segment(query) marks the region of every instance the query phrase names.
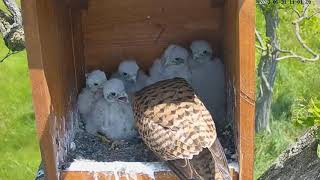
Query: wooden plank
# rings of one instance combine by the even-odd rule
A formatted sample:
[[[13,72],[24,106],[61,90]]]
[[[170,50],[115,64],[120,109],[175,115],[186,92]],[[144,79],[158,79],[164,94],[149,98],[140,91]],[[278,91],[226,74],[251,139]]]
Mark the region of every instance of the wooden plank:
[[[254,146],[254,122],[255,76],[255,43],[254,34],[255,22],[254,11],[255,5],[253,0],[238,0],[236,4],[233,0],[227,0],[225,5],[224,46],[224,58],[227,64],[228,74],[228,80],[230,85],[231,91],[235,91],[234,98],[234,105],[233,103],[235,126],[235,136],[237,144],[237,149],[240,165],[240,172],[239,179],[253,179],[253,168]]]
[[[74,57],[75,77],[77,77],[76,86],[77,92],[79,93],[84,86],[85,84],[85,71],[86,73],[85,64],[84,43],[82,27],[81,13],[82,12],[77,9],[71,9],[70,14],[71,19],[72,23],[71,24],[72,37],[73,53]]]
[[[131,180],[151,180],[152,178],[147,175],[143,174],[120,175],[116,178],[116,176],[112,174],[114,173],[100,172],[88,172],[82,171],[84,172],[76,171],[63,171],[61,174],[61,179],[66,180],[92,180],[96,179],[103,180],[115,180],[119,179],[120,180],[127,180],[128,178]],[[178,180],[178,179],[173,173],[169,172],[159,172],[155,174],[155,179],[162,180]]]
[[[199,1],[187,0],[174,0],[176,1],[166,0],[161,1],[153,0],[142,0],[138,1],[130,0],[125,0],[121,1],[115,0],[108,0],[104,1],[94,0],[89,1],[88,10],[83,13],[84,36],[85,40],[86,63],[89,69],[97,68],[101,68],[107,71],[114,70],[122,58],[136,58],[141,66],[145,69],[150,66],[155,58],[159,57],[169,43],[178,43],[188,47],[192,40],[199,39],[205,39],[210,41],[213,45],[216,54],[220,53],[223,15],[221,3],[215,3],[219,1],[203,0]]]
[[[35,111],[36,125],[37,129],[37,133],[39,140],[41,151],[41,155],[45,162],[45,168],[50,170],[46,172],[48,178],[53,178],[57,173],[56,165],[55,160],[56,158],[54,152],[53,141],[50,137],[49,124],[50,107],[51,101],[48,85],[45,75],[43,64],[43,57],[41,51],[41,45],[38,20],[38,17],[36,5],[36,1],[22,0],[21,2],[24,25],[24,29],[26,38],[26,46],[28,59],[29,69],[30,78],[32,87],[33,103]]]
[[[104,180],[116,180],[115,176],[111,173],[102,172],[98,172],[78,171],[63,171],[61,174],[61,179],[66,180],[91,180],[95,179]],[[178,180],[177,176],[171,172],[165,171],[161,172],[159,172],[155,173],[155,179],[160,180]],[[134,180],[152,180],[149,176],[141,174],[136,175],[132,174],[130,175],[123,175],[119,176],[119,180],[127,180],[127,178]],[[235,170],[231,170],[231,175],[233,180],[238,180],[238,174]],[[136,178],[133,177],[137,176],[136,177]]]
[[[240,59],[239,63],[240,70],[239,68],[240,95],[240,99],[239,107],[240,109],[239,120],[240,152],[239,150],[240,164],[240,179],[253,179],[254,148],[254,133],[255,127],[254,125],[255,101],[255,37],[254,29],[255,29],[255,0],[243,0],[238,2],[240,3],[239,11],[239,57]]]
[[[57,169],[59,161],[63,161],[64,157],[68,148],[68,141],[71,137],[70,131],[73,127],[73,121],[75,117],[73,111],[77,93],[76,84],[77,80],[76,76],[74,58],[74,49],[72,45],[73,39],[71,32],[71,24],[70,9],[66,7],[63,3],[53,0],[40,1],[36,0],[24,0],[22,3],[23,16],[25,28],[28,58],[31,82],[32,82],[33,101],[35,109],[37,129],[37,134],[40,141],[41,153],[44,162],[46,173],[48,179],[57,179],[58,171]]]

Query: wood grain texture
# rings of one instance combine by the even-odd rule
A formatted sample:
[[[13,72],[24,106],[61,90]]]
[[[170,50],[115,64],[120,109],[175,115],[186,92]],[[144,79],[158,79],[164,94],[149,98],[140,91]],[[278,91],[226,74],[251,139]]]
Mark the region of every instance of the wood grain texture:
[[[240,108],[238,116],[239,118],[239,132],[240,140],[239,138],[240,147],[239,151],[240,163],[240,179],[249,180],[253,179],[254,148],[254,132],[255,128],[254,124],[255,102],[255,34],[254,32],[255,28],[255,0],[242,0],[239,9],[239,67],[240,67],[238,76],[240,84],[239,85],[239,94],[240,98],[239,107]]]
[[[227,75],[228,79],[233,85],[232,89],[235,93],[233,107],[234,105],[235,134],[240,165],[240,171],[239,178],[242,179],[249,180],[253,179],[253,169],[254,147],[254,128],[255,84],[255,41],[254,37],[255,19],[255,4],[253,0],[240,0],[236,2],[229,0],[225,2],[225,18],[224,33],[225,31],[224,40],[224,58],[227,64]]]
[[[85,65],[84,44],[83,34],[82,27],[81,13],[82,12],[77,9],[73,8],[70,11],[70,16],[72,19],[71,26],[72,36],[73,54],[75,71],[76,83],[76,88],[78,93],[80,93],[81,89],[85,86],[85,73],[86,69]]]
[[[66,180],[93,180],[97,179],[102,180],[116,180],[115,176],[111,173],[99,172],[93,173],[95,172],[79,171],[63,171],[61,174],[61,179]],[[171,172],[166,171],[162,171],[160,172],[156,172],[155,175],[155,179],[158,180],[178,180],[177,176]],[[142,174],[138,175],[137,174],[137,179],[133,179],[134,175],[129,176],[130,180],[151,180],[151,178],[146,175],[140,175]],[[238,173],[232,169],[231,170],[231,175],[233,179],[234,180],[239,180],[238,175]],[[123,175],[118,178],[121,180],[127,180],[125,175]]]
[[[61,174],[61,179],[66,180],[93,180],[97,179],[102,180],[117,180],[116,175],[115,177],[112,173],[96,172],[97,173],[91,172],[90,172],[70,171],[63,171]],[[152,180],[152,178],[147,175],[141,174],[137,174],[139,175],[131,175],[125,176],[127,175],[122,175],[117,178],[120,180],[128,180],[128,176],[130,180]],[[160,180],[178,180],[178,179],[173,173],[169,172],[157,172],[155,175],[155,179]],[[133,177],[137,176],[136,177],[136,178]]]
[[[68,5],[66,6],[74,9],[86,9],[88,6],[88,0],[64,0],[66,5]]]
[[[88,69],[101,68],[107,71],[115,70],[121,59],[128,58],[136,58],[141,66],[145,69],[150,66],[155,58],[159,57],[168,44],[173,43],[178,43],[188,47],[192,40],[199,39],[204,39],[209,40],[212,44],[216,53],[220,54],[220,45],[222,37],[222,8],[221,3],[216,3],[216,1],[206,0],[197,1],[189,0],[165,0],[161,1],[153,0],[142,0],[138,1],[130,0],[125,0],[121,1],[115,0],[108,0],[104,1],[94,0],[89,0],[88,10],[83,13],[83,25],[85,42],[86,62]]]
[[[57,162],[62,161],[67,149],[66,134],[72,127],[70,112],[73,110],[77,93],[77,79],[75,69],[75,60],[73,42],[71,32],[71,11],[64,4],[54,0],[39,1],[37,0],[23,0],[22,6],[27,48],[28,60],[32,87],[33,101],[35,109],[36,118],[37,134],[40,142],[41,152],[45,167],[46,173],[48,179],[57,179]]]

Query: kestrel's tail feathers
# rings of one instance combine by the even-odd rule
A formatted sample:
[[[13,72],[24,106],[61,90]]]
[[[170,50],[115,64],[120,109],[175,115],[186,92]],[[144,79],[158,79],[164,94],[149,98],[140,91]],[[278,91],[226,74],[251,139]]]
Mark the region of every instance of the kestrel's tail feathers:
[[[227,160],[224,152],[223,148],[218,139],[216,139],[212,146],[209,148],[208,148],[213,158],[215,166],[215,175],[216,179],[220,179],[217,177],[219,177],[224,180],[230,180],[232,179],[230,173],[228,166]]]
[[[178,160],[173,160],[167,161],[167,164],[169,167],[176,175],[180,180],[206,180],[198,174],[198,173],[193,166],[190,160],[186,159],[180,159]]]
[[[199,154],[194,156],[191,160],[182,160],[184,159],[167,161],[169,168],[182,180],[231,180],[231,176],[229,170],[227,161],[222,147],[218,139],[217,139],[210,148],[206,148],[202,150]]]

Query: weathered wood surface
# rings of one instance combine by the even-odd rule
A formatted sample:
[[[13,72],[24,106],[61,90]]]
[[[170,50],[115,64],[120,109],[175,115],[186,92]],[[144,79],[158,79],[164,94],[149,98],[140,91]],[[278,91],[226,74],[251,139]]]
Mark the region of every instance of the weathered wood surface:
[[[192,0],[146,0],[132,1],[126,0],[122,1],[114,0],[103,1],[99,0],[90,0],[87,10],[83,12],[83,20],[86,60],[87,69],[101,68],[107,71],[115,70],[120,61],[125,58],[136,58],[139,65],[146,69],[151,65],[154,60],[160,56],[165,48],[171,43],[177,43],[188,47],[193,40],[198,39],[206,39],[213,45],[215,55],[219,55],[221,51],[222,32],[223,22],[223,7],[221,3],[214,3],[217,1],[207,0],[196,1]]]
[[[35,111],[37,134],[40,143],[41,153],[46,171],[47,179],[57,179],[58,171],[58,162],[62,161],[67,150],[72,130],[75,121],[76,115],[74,111],[78,87],[82,83],[77,79],[85,75],[76,77],[76,73],[79,75],[84,73],[81,71],[75,71],[82,68],[75,68],[76,60],[78,54],[74,55],[79,47],[74,39],[77,35],[72,36],[72,31],[76,26],[71,26],[71,9],[67,7],[63,3],[53,0],[23,0],[21,2],[26,39],[26,43],[30,76],[32,87],[33,102]]]
[[[227,66],[227,85],[229,96],[232,95],[232,100],[228,100],[228,106],[233,106],[228,108],[228,118],[234,119],[234,131],[240,165],[240,179],[245,180],[249,180],[253,179],[254,141],[254,128],[255,94],[255,38],[254,34],[255,24],[255,0],[244,0],[240,1],[226,0],[224,7],[224,41],[223,58]]]
[[[116,180],[116,176],[115,176],[111,173],[105,173],[101,172],[101,173],[88,172],[82,171],[83,172],[77,171],[63,171],[61,174],[61,179],[66,180],[92,180],[96,179],[103,180]],[[158,180],[179,180],[177,176],[171,172],[169,171],[164,171],[162,172],[157,172],[155,175],[155,179]],[[141,174],[137,174],[137,175],[133,175],[129,176],[123,175],[119,176],[120,180],[128,180],[125,178],[129,177],[130,180],[151,180],[152,178],[146,175]],[[231,169],[231,174],[232,180],[239,180],[239,175],[236,171],[232,170]],[[134,179],[135,176],[138,179]]]
[[[319,128],[314,127],[309,130],[297,140],[297,142],[289,146],[277,159],[271,166],[258,180],[316,180],[320,179],[320,159],[317,155],[317,148],[319,141],[316,137],[316,133],[319,133]]]

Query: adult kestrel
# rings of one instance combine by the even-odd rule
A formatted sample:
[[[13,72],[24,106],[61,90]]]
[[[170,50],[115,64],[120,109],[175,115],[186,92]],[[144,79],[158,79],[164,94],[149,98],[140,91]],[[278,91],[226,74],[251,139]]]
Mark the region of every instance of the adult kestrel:
[[[167,162],[169,166],[177,175],[181,179],[223,179],[227,180],[231,179],[225,155],[222,147],[217,137],[215,126],[212,117],[186,80],[182,78],[176,78],[160,81],[147,87],[136,93],[133,102],[133,109],[138,131],[146,145],[161,159]]]

